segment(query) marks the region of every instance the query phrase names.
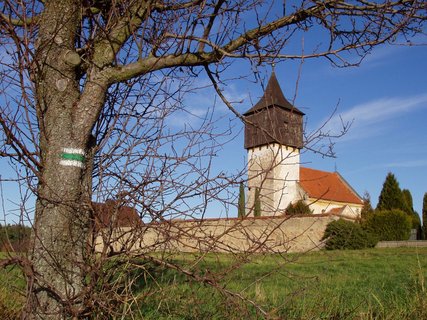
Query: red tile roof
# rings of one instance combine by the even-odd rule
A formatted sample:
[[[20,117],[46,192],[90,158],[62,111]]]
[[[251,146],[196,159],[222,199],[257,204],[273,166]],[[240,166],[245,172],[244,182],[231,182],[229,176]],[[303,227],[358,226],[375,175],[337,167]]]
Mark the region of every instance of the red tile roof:
[[[327,172],[308,168],[300,167],[300,179],[299,183],[303,190],[307,193],[310,198],[318,199],[357,204],[363,205],[362,199],[357,194],[338,172]]]
[[[343,207],[339,207],[331,209],[326,213],[332,214],[339,215],[344,211],[345,206],[341,206]]]

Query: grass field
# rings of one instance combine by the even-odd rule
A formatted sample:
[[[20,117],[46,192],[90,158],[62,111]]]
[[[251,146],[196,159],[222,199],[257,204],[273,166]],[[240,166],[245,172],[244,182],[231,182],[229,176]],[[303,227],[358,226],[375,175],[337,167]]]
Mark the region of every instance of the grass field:
[[[217,278],[223,289],[232,291],[259,303],[262,309],[269,312],[269,318],[289,319],[427,319],[427,296],[425,280],[427,276],[427,248],[400,248],[396,249],[375,249],[355,251],[323,251],[306,254],[300,256],[295,254],[282,256],[266,255],[252,257],[250,261],[234,271],[232,266],[240,261],[233,256],[209,254],[198,263],[196,270],[199,274]],[[225,295],[207,285],[200,284],[175,271],[157,268],[150,271],[150,276],[143,275],[134,289],[135,300],[133,309],[139,312],[137,318],[146,319],[260,319],[264,318],[250,303],[242,304],[239,298]],[[16,309],[17,293],[12,290],[10,278],[17,277],[16,271],[3,271],[0,275],[1,284],[0,299],[13,300],[12,307]],[[172,256],[171,261],[188,267],[196,256],[192,255]],[[21,283],[17,287],[22,289]]]
[[[225,274],[221,281],[223,286],[260,303],[264,309],[269,311],[272,318],[297,319],[427,319],[427,294],[424,281],[427,275],[427,249],[402,248],[400,249],[376,249],[356,251],[320,251],[300,256],[294,255],[282,257],[270,255],[260,256],[237,270]],[[253,307],[243,308],[238,303],[237,297],[227,301],[211,288],[188,281],[182,276],[170,272],[158,279],[159,292],[163,293],[146,300],[142,308],[142,314],[151,319],[253,319],[262,318]],[[204,261],[207,269],[211,269],[214,274],[232,263],[231,258],[224,256],[216,257],[210,256]]]
[[[0,319],[5,320],[14,319],[18,319],[22,306],[25,301],[24,297],[25,287],[25,282],[22,275],[20,271],[17,267],[9,267],[5,269],[0,269]],[[0,252],[0,259],[6,258],[6,255]]]

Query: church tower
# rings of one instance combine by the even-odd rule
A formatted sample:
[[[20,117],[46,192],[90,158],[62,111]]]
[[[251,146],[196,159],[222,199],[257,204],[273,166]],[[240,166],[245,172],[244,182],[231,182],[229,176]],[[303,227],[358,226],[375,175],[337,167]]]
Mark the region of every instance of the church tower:
[[[285,98],[273,70],[262,98],[250,109],[244,115],[245,121],[245,137],[244,146],[248,153],[248,181],[247,214],[252,217],[254,208],[256,190],[259,189],[259,199],[261,207],[261,215],[272,215],[279,214],[285,210],[289,203],[298,197],[297,181],[299,181],[300,151],[303,146],[303,113],[295,107]]]

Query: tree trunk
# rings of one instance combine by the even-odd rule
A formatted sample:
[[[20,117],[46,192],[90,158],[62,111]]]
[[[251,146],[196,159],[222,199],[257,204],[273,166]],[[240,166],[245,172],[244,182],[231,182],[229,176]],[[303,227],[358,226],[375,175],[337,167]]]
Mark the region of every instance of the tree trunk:
[[[32,259],[36,278],[29,299],[30,312],[44,319],[51,317],[57,319],[79,314],[82,310],[83,292],[88,253],[89,230],[91,221],[91,185],[92,165],[81,156],[89,153],[88,138],[83,140],[74,134],[72,130],[66,130],[62,124],[69,124],[73,127],[71,118],[62,117],[60,121],[52,121],[46,126],[50,132],[49,138],[41,134],[41,141],[49,141],[42,148],[42,168],[38,188],[38,195],[36,206]]]
[[[35,233],[33,237],[34,245],[32,257],[36,280],[30,296],[31,313],[36,314],[43,319],[51,317],[56,319],[79,314],[82,306],[85,269],[87,254],[88,231],[90,220],[90,203],[86,203],[88,198],[84,193],[84,177],[83,170],[78,167],[57,165],[60,161],[58,155],[52,154],[44,163],[45,167],[41,177],[43,181],[39,185],[39,193],[36,205]]]
[[[74,43],[81,12],[79,1],[62,0],[60,1],[46,1],[34,60],[36,65],[35,82],[37,97],[37,107],[40,135],[41,170],[39,175],[38,194],[36,205],[32,258],[35,275],[35,279],[28,296],[27,318],[56,319],[75,317],[82,311],[85,279],[85,260],[87,256],[88,231],[91,213],[90,197],[90,186],[85,186],[85,182],[91,181],[86,176],[92,174],[91,170],[84,170],[86,165],[84,155],[88,152],[91,123],[85,131],[75,125],[83,115],[76,114],[80,94],[75,62],[71,64],[67,56],[74,52]]]

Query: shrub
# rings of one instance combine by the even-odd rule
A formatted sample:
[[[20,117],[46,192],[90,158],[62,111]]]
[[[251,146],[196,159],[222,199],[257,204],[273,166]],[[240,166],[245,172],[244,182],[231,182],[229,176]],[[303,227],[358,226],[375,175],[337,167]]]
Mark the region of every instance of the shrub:
[[[422,239],[424,239],[425,240],[427,236],[427,192],[426,192],[423,197],[423,201],[422,216],[423,225],[422,229],[423,229],[422,235]]]
[[[243,182],[241,182],[239,188],[238,208],[238,217],[240,218],[244,218],[246,214],[245,211],[245,191]]]
[[[368,218],[364,224],[365,228],[378,236],[379,240],[388,241],[392,241],[407,240],[409,239],[412,222],[410,216],[400,210],[387,210],[383,211],[376,211]]]
[[[328,224],[323,237],[322,240],[326,240],[325,245],[326,250],[344,249],[360,249],[374,247],[378,241],[377,237],[371,233],[363,229],[359,224],[343,219],[339,219]]]
[[[31,228],[26,226],[15,224],[17,225],[12,225],[0,226],[0,251],[6,251],[25,252],[28,250]]]
[[[295,204],[289,203],[285,211],[287,215],[304,214],[312,214],[312,211],[307,204],[305,204],[302,200],[298,200]]]
[[[261,215],[261,206],[260,193],[260,189],[258,188],[256,188],[255,191],[254,209],[254,217],[260,217]]]

